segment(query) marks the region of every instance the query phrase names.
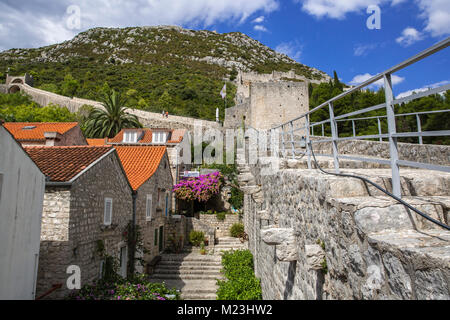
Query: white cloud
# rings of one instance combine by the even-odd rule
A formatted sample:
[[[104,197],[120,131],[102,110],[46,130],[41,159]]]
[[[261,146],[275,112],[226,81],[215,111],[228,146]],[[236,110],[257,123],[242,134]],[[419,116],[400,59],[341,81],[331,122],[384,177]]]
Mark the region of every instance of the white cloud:
[[[356,75],[350,82],[351,85],[358,85],[368,80],[374,76],[368,73],[364,74]],[[402,77],[396,75],[392,75],[392,84],[395,85],[400,83],[404,81],[405,79],[406,78]],[[381,79],[368,86],[368,88],[380,88],[378,87],[384,86],[384,81],[385,80]]]
[[[373,50],[378,47],[378,44],[374,43],[375,44],[359,44],[354,47],[354,55],[357,56],[364,56],[368,54],[368,52]]]
[[[421,17],[426,20],[426,24],[425,31],[430,32],[432,36],[436,37],[439,36],[444,36],[450,34],[450,0],[415,0],[422,12]]]
[[[419,31],[414,28],[410,27],[407,27],[409,28],[405,28],[402,32],[402,35],[396,39],[396,42],[402,45],[403,46],[409,46],[418,41],[422,40],[423,36]]]
[[[263,16],[259,16],[261,17],[258,17],[252,21],[252,23],[256,23],[259,24],[265,21],[265,17]]]
[[[300,42],[296,41],[292,41],[290,42],[284,42],[279,44],[274,50],[278,52],[286,55],[295,60],[299,62],[302,54],[303,46],[298,43]]]
[[[188,27],[207,27],[221,22],[237,24],[242,23],[251,16],[258,13],[269,13],[277,10],[279,5],[278,0],[236,0],[232,1],[220,0],[215,1],[207,0],[137,0],[133,1],[119,0],[112,1],[98,0],[80,0],[75,3],[81,8],[81,30],[68,30],[66,23],[68,16],[66,9],[73,4],[73,0],[63,0],[51,2],[40,0],[25,0],[21,1],[3,0],[0,3],[0,19],[2,26],[2,31],[0,35],[0,49],[8,49],[14,47],[32,47],[52,44],[70,39],[78,33],[93,27],[117,27],[140,26],[169,25],[178,25]]]
[[[406,91],[399,94],[398,94],[396,98],[398,99],[409,96],[414,93],[424,92],[429,90],[432,89],[440,87],[450,83],[450,81],[446,80],[444,81],[443,81],[425,86],[421,88],[418,88]]]
[[[392,0],[296,0],[294,1],[302,3],[302,10],[306,12],[311,15],[315,16],[319,18],[326,17],[337,19],[344,19],[347,13],[356,12],[366,10],[369,5],[379,5],[383,2],[387,2]]]
[[[254,28],[255,32],[256,31],[268,32],[268,29],[262,25],[255,25]]]

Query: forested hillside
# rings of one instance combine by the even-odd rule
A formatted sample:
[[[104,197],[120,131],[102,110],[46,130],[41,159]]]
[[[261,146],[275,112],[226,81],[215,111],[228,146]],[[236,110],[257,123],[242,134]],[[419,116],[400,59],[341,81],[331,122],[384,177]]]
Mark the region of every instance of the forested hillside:
[[[127,95],[129,107],[158,112],[165,110],[175,114],[215,120],[215,108],[220,107],[222,117],[225,104],[218,93],[227,82],[227,103],[230,107],[233,103],[236,88],[231,81],[235,79],[238,70],[266,73],[291,70],[310,79],[322,80],[328,77],[325,73],[296,62],[285,55],[276,52],[257,41],[239,32],[223,34],[207,31],[197,31],[167,26],[169,27],[147,27],[116,29],[110,28],[97,28],[81,33],[73,39],[60,44],[34,49],[13,49],[0,53],[0,81],[4,81],[8,68],[11,75],[20,75],[28,72],[34,76],[35,87],[65,95],[97,100],[101,90],[108,86]]]

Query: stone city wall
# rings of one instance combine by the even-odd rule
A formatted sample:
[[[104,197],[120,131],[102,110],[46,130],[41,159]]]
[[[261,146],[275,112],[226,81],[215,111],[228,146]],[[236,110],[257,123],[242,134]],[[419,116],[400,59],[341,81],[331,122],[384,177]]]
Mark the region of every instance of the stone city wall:
[[[369,190],[375,192],[359,180],[325,175],[314,170],[292,169],[283,169],[274,174],[264,176],[260,175],[262,166],[258,165],[250,168],[262,195],[247,192],[244,201],[244,219],[246,231],[249,235],[249,248],[254,255],[256,276],[261,279],[263,298],[270,299],[450,299],[450,233],[424,220],[389,198],[380,196],[369,196]],[[434,181],[444,187],[434,189],[432,196],[408,198],[408,202],[448,225],[450,203],[448,196],[448,176],[439,178],[423,175],[426,185],[432,186]],[[407,188],[411,186],[402,183],[402,187]],[[411,179],[410,184],[416,183]]]
[[[156,128],[186,129],[193,131],[195,121],[201,121],[201,122],[205,128],[220,128],[221,124],[214,121],[209,121],[173,115],[169,114],[168,118],[162,117],[161,113],[156,113],[135,109],[130,109],[128,112],[137,116],[141,122],[145,127]],[[19,84],[18,86],[21,90],[23,92],[31,97],[31,99],[42,106],[46,106],[52,104],[67,107],[72,112],[77,112],[82,106],[87,105],[99,108],[103,108],[100,102],[96,101],[79,98],[72,98],[35,88],[25,84]]]

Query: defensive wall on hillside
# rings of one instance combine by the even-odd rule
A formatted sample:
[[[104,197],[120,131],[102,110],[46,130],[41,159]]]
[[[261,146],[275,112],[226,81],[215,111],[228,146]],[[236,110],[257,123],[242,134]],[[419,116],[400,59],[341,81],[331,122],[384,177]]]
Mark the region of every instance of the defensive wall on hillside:
[[[50,104],[58,105],[62,107],[66,107],[70,112],[77,112],[82,106],[87,105],[99,108],[103,108],[100,102],[96,101],[78,98],[72,98],[60,95],[32,87],[24,83],[10,83],[12,84],[0,86],[0,90],[5,93],[11,93],[20,91],[30,96],[32,100],[41,105],[46,106]],[[199,121],[199,119],[178,116],[169,114],[168,118],[162,117],[161,113],[156,113],[135,109],[129,109],[128,112],[137,116],[142,124],[146,127],[153,128],[168,128],[175,129],[184,128],[193,131],[195,121]],[[213,121],[201,120],[202,124],[205,128],[220,128],[221,124]]]

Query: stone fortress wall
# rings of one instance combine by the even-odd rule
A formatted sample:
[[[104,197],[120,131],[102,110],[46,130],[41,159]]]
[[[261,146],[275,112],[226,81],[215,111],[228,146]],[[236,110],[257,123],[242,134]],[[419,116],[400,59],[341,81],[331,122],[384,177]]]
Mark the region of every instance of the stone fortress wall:
[[[296,75],[294,71],[284,73],[275,71],[270,74],[247,73],[239,72],[236,81],[237,85],[236,106],[225,110],[225,115],[224,128],[235,128],[241,126],[243,122],[247,125],[259,129],[268,129],[276,125],[279,125],[308,111],[309,107],[308,85],[310,82],[319,83],[321,81],[309,80],[302,76]],[[302,124],[299,121],[297,125]]]
[[[27,75],[24,77],[8,77],[6,85],[0,86],[0,92],[11,93],[21,91],[31,97],[31,99],[42,106],[46,106],[50,104],[58,105],[62,107],[66,107],[70,112],[77,112],[82,106],[87,105],[99,108],[103,108],[100,102],[91,100],[74,97],[72,98],[35,88],[31,87],[32,81]],[[144,127],[156,128],[186,129],[192,132],[196,121],[201,121],[203,128],[221,128],[221,124],[217,122],[197,119],[173,115],[169,115],[167,119],[159,113],[150,112],[136,109],[130,109],[128,112],[137,116]]]

